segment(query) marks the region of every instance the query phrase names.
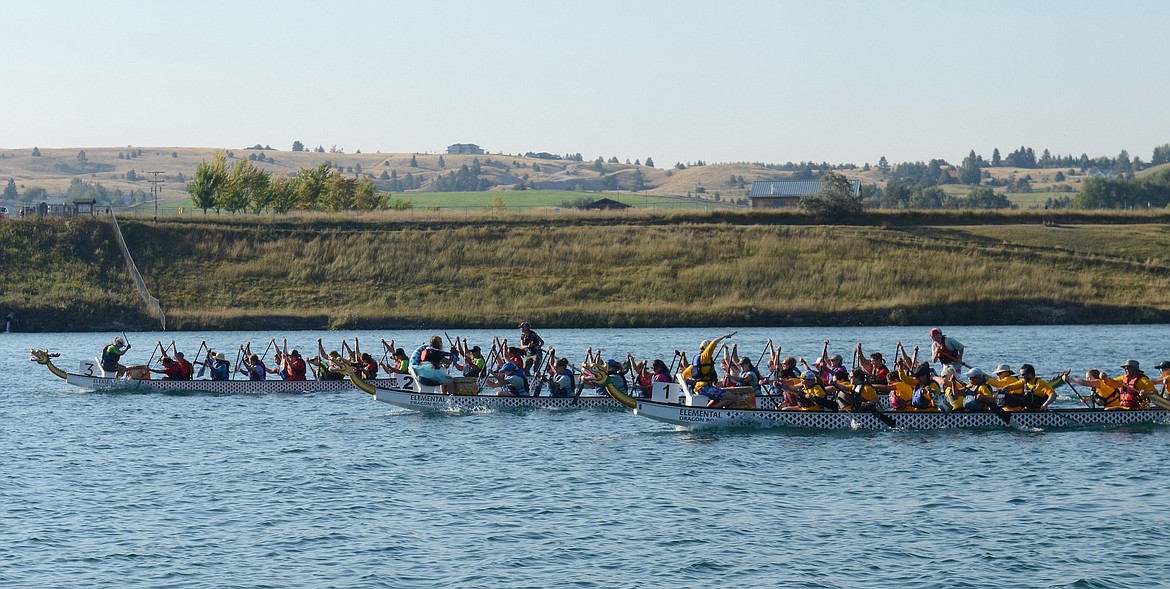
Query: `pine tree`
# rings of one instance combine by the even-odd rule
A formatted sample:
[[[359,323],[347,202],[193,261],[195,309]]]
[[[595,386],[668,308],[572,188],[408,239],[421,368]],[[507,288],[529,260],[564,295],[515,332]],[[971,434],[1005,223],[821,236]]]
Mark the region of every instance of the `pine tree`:
[[[3,199],[7,201],[16,201],[19,195],[16,185],[13,178],[10,178],[3,192]]]
[[[41,157],[41,154],[38,148],[34,146],[34,147],[31,154],[32,157]]]

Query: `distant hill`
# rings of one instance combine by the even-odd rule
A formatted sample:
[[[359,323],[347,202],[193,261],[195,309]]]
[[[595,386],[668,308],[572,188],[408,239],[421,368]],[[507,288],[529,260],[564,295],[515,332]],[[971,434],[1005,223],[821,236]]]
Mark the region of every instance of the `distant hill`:
[[[640,173],[645,194],[663,196],[692,196],[698,199],[732,201],[745,198],[753,180],[784,177],[788,174],[752,164],[715,164],[678,169],[619,163],[603,163],[599,171],[593,161],[554,160],[498,154],[466,155],[391,153],[339,153],[297,152],[267,149],[223,148],[235,161],[246,159],[275,175],[293,176],[300,168],[315,167],[329,161],[344,174],[370,177],[380,191],[391,191],[393,175],[403,182],[408,174],[417,181],[417,187],[404,192],[434,192],[437,178],[458,171],[463,164],[470,168],[478,159],[481,178],[493,184],[491,190],[511,190],[522,182],[532,190],[632,191]],[[158,172],[164,183],[160,201],[181,201],[186,199],[185,183],[190,180],[200,162],[212,159],[218,148],[119,146],[113,147],[38,148],[40,156],[32,156],[33,148],[0,149],[0,184],[12,178],[21,192],[30,187],[44,187],[52,198],[64,195],[73,178],[99,183],[112,192],[150,191],[149,172]]]

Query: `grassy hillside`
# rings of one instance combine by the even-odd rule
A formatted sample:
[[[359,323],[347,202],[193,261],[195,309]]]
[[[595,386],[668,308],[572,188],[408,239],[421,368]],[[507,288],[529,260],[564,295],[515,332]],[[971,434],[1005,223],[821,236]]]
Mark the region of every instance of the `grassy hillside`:
[[[93,219],[44,221],[0,221],[0,266],[4,278],[0,283],[0,319],[11,312],[15,318],[13,329],[22,331],[111,329],[154,324],[129,282],[125,263],[115,244],[111,224]]]
[[[1145,214],[1063,215],[1055,227],[1042,226],[1038,213],[909,213],[867,216],[848,226],[818,226],[811,217],[790,213],[755,215],[732,212],[534,213],[496,210],[473,215],[438,212],[403,215],[390,212],[357,218],[317,214],[258,219],[246,216],[123,220],[123,231],[152,293],[161,299],[170,329],[239,328],[287,329],[509,326],[521,317],[548,326],[791,325],[1163,322],[1170,320],[1170,233],[1166,216]],[[128,325],[156,327],[128,285],[121,259],[115,255],[108,225],[100,221],[0,222],[0,249],[6,264],[0,311],[16,310],[22,329],[107,329]]]
[[[717,215],[635,216],[571,214],[552,223],[524,216],[488,216],[478,221],[384,222],[345,223],[316,220],[267,223],[127,223],[124,230],[152,290],[162,301],[175,328],[260,326],[297,327],[505,326],[522,317],[550,326],[723,325],[1093,322],[1170,321],[1170,229],[1161,223],[1046,227],[1026,217],[1026,224],[838,226],[751,224],[748,217],[730,218]]]

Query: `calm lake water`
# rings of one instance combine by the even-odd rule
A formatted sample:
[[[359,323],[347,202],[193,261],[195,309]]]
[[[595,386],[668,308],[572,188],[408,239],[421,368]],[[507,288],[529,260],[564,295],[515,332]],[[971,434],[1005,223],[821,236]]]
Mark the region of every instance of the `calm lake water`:
[[[30,346],[62,352],[59,366],[72,370],[116,334],[4,334],[0,336],[0,587],[763,587],[1151,587],[1170,579],[1164,544],[1170,518],[1170,427],[1044,431],[835,433],[740,429],[685,431],[617,411],[542,411],[433,415],[399,410],[358,392],[301,395],[80,393],[27,359]],[[1032,362],[1042,374],[1099,367],[1112,371],[1131,356],[1149,367],[1170,356],[1166,326],[1098,326],[1090,327],[951,327],[946,331],[968,346],[967,360],[981,367]],[[741,329],[735,340],[755,357],[769,336],[795,356],[816,357],[826,336],[847,357],[854,341],[892,356],[893,342],[928,345],[927,327],[910,328]],[[726,330],[540,330],[546,341],[579,362],[587,346],[666,359]],[[381,337],[415,345],[431,332],[166,333],[190,353],[204,340],[228,351],[242,341],[284,336],[305,352],[321,334],[331,350],[357,335],[371,351]],[[161,334],[131,333],[130,361],[143,361]],[[485,347],[493,334],[518,339],[515,331],[463,333]]]

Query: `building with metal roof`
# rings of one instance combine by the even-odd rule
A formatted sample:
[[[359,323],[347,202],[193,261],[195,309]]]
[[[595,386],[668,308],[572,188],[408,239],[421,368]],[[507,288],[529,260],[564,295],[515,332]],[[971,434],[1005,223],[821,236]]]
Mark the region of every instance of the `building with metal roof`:
[[[749,195],[752,208],[797,208],[802,197],[820,192],[823,184],[818,180],[758,180],[753,182]],[[855,196],[861,197],[861,182],[857,180],[850,180],[850,185]]]

